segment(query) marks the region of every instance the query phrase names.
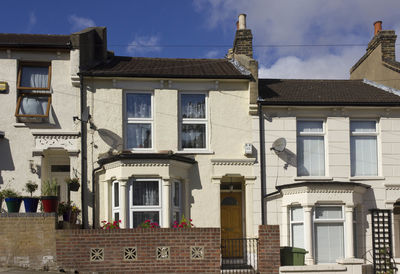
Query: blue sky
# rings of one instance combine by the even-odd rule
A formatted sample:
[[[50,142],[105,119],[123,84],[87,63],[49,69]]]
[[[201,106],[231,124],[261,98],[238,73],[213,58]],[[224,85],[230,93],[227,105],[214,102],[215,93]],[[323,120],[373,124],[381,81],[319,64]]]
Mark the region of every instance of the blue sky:
[[[398,16],[400,1],[395,0],[269,0],[179,0],[113,1],[53,1],[46,0],[36,1],[13,1],[3,0],[2,5],[2,22],[0,32],[7,33],[25,33],[68,34],[94,25],[107,27],[109,49],[115,51],[116,55],[188,58],[223,58],[225,54],[232,44],[235,32],[235,24],[238,14],[247,13],[247,26],[253,31],[255,56],[260,62],[260,75],[264,77],[285,78],[348,78],[348,70],[364,53],[367,45],[373,34],[373,21],[382,20],[384,29],[394,29],[400,34],[400,20]],[[321,44],[330,46],[304,46]]]

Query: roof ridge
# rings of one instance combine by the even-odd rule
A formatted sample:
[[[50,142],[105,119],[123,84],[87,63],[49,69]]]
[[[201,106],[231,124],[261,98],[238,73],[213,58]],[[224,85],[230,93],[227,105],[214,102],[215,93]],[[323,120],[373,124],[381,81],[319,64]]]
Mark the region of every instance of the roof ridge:
[[[123,58],[140,59],[159,60],[188,60],[205,61],[229,61],[228,59],[224,58],[183,58],[165,57],[148,57],[126,56],[122,56],[116,55],[118,56],[114,56],[110,59],[117,58]]]

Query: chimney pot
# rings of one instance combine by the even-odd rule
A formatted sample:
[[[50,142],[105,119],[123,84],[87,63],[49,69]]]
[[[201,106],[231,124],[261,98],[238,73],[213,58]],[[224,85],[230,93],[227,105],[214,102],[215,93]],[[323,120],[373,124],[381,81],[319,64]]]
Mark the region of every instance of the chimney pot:
[[[374,22],[374,35],[377,35],[380,30],[381,32],[382,28],[382,21],[378,21]]]
[[[246,29],[246,14],[240,14],[239,17],[239,28],[237,29]]]

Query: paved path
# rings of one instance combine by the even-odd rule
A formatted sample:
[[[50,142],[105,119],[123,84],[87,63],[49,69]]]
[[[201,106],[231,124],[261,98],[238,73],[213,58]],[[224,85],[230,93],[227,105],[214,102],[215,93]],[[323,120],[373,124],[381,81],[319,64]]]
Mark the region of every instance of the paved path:
[[[0,267],[0,272],[1,274],[5,273],[16,274],[29,274],[27,273],[38,274],[44,273],[49,274],[53,274],[57,273],[60,274],[60,272],[48,271],[37,271],[29,270],[18,268],[14,268]]]

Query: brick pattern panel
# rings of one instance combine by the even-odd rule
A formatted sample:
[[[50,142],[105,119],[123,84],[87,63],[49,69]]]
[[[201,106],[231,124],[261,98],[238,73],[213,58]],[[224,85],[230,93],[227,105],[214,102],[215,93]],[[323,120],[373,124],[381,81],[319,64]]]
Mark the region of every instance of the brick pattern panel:
[[[263,225],[259,227],[259,249],[258,253],[259,263],[259,273],[279,273],[280,261],[280,244],[279,225]]]
[[[0,218],[0,266],[15,266],[33,269],[56,269],[55,261],[56,245],[55,241],[56,219],[55,214],[41,213],[1,213]]]
[[[80,272],[87,272],[94,271],[99,272],[144,273],[173,273],[178,272],[201,273],[220,273],[220,228],[170,229],[162,228],[156,229],[138,229],[104,230],[99,229],[89,230],[56,230],[57,264],[62,268],[69,271],[76,270]],[[90,252],[92,248],[104,248],[104,260],[100,261],[90,261]],[[200,246],[204,247],[204,259],[200,260],[195,260],[191,259],[191,247]],[[170,254],[168,259],[157,260],[156,253],[158,247],[169,247]],[[124,260],[124,252],[126,247],[136,247],[136,260]]]

